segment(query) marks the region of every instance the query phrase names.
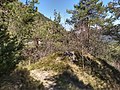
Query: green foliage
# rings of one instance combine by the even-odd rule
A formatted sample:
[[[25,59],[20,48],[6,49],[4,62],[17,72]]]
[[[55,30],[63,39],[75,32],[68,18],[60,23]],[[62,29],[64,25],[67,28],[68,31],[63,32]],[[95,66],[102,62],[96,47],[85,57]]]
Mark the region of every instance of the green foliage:
[[[119,42],[120,42],[120,33],[119,35],[120,31],[120,24],[116,25],[115,25],[108,30],[105,30],[103,34],[106,35],[108,35],[112,36],[113,39]]]
[[[39,48],[36,53],[35,48],[34,49],[33,51],[35,51],[34,53],[35,54],[31,53],[31,57],[36,57],[39,52],[43,53],[43,55],[47,47],[49,50],[49,44],[46,44],[50,42],[54,48],[55,45],[53,44],[59,41],[63,38],[63,33],[65,32],[64,28],[60,25],[59,24],[58,22],[54,22],[47,18],[45,16],[38,12],[34,11],[32,7],[29,5],[25,5],[19,2],[9,2],[11,3],[7,3],[3,6],[6,11],[6,15],[4,15],[4,20],[5,18],[6,22],[10,22],[11,23],[7,24],[8,26],[8,30],[11,36],[16,36],[18,40],[24,42],[22,43],[26,44],[31,41],[33,42],[33,46],[35,42],[42,41],[43,45],[40,46],[35,44],[36,45],[32,47],[40,47]],[[30,48],[26,46],[27,48],[28,49],[32,49]],[[36,39],[37,37],[37,41],[35,41]],[[29,58],[30,58],[29,54],[28,57]],[[49,51],[50,50],[46,51],[49,52]],[[54,52],[53,48],[52,49]],[[4,10],[3,11],[4,13]],[[40,55],[39,56],[40,58]]]
[[[74,6],[74,10],[69,10],[68,13],[71,14],[72,14],[71,21],[73,23],[77,24],[81,22],[83,25],[83,23],[87,23],[89,26],[93,26],[98,25],[99,26],[103,25],[104,22],[103,22],[105,18],[106,14],[105,16],[105,6],[104,8],[103,3],[98,0],[80,0],[79,4]]]
[[[111,43],[113,44],[109,44],[109,49],[108,53],[109,51],[108,58],[109,60],[113,62],[114,60],[114,62],[118,61],[119,63],[120,57],[120,44],[118,43]]]
[[[29,5],[31,9],[32,12],[36,12],[38,8],[37,9],[36,4],[39,4],[39,0],[26,0],[26,5]]]
[[[110,56],[108,55],[109,51],[109,48],[108,43],[104,43],[100,38],[103,34],[104,31],[104,34],[112,36],[113,38],[114,39],[119,41],[120,37],[118,36],[120,36],[118,32],[119,32],[119,25],[116,25],[115,27],[114,22],[115,20],[119,20],[120,13],[119,12],[120,6],[118,2],[118,0],[114,0],[107,4],[109,5],[105,6],[104,6],[102,1],[98,0],[80,0],[78,4],[74,6],[74,10],[68,10],[68,13],[71,14],[72,14],[71,20],[68,20],[69,23],[74,25],[74,30],[77,30],[72,32],[75,33],[73,32],[77,33],[76,35],[77,36],[76,41],[81,48],[82,49],[85,51],[86,51],[97,57],[107,57],[107,61]],[[81,33],[79,34],[76,31],[78,31]],[[116,54],[115,55],[116,57]]]
[[[119,0],[114,0],[107,4],[109,5],[105,6],[102,4],[104,3],[99,0],[80,0],[79,4],[78,4],[74,6],[74,10],[68,10],[67,12],[70,14],[72,14],[71,21],[67,20],[69,23],[73,23],[76,25],[74,26],[80,27],[77,25],[80,25],[80,23],[83,24],[85,23],[85,27],[91,28],[89,27],[93,26],[95,27],[97,26],[101,27],[103,29],[109,29],[115,25],[113,24],[115,20],[119,20],[120,12],[119,14],[120,9]]]
[[[4,5],[3,4],[11,2],[17,1],[19,0],[0,0],[0,7]]]
[[[17,41],[17,38],[15,37],[11,37],[7,31],[7,27],[3,25],[0,25],[0,68],[1,66],[0,71],[0,75],[2,75],[2,74],[10,72],[11,70],[15,68],[16,64],[19,62],[20,58],[19,59],[20,52],[18,51],[22,49],[22,43]]]
[[[0,26],[0,68],[1,66],[0,71],[0,76],[6,73],[8,73],[15,68],[17,63],[19,62],[20,58],[20,50],[22,49],[23,45],[20,39],[19,42],[16,36],[17,35],[14,35],[10,34],[9,29],[9,25],[10,21],[8,20],[10,20],[6,9],[5,10],[5,8],[4,6],[1,10],[0,15],[0,21],[1,19]],[[6,10],[6,13],[5,11]]]
[[[48,19],[41,14],[35,11],[30,7],[32,6],[23,5],[22,3],[18,2],[10,2],[12,3],[8,3],[4,5],[4,7],[6,10],[7,14],[6,16],[8,17],[8,21],[12,22],[7,25],[9,25],[8,28],[9,26],[8,30],[9,30],[11,34],[16,35],[18,39],[24,41],[22,42],[27,41],[30,39],[34,37],[35,33],[35,32],[39,32],[41,29],[42,25],[44,25]]]
[[[71,14],[72,14],[72,16],[70,20],[68,20],[69,23],[74,25],[74,31],[72,31],[76,33],[76,39],[79,44],[77,45],[86,51],[90,53],[91,53],[93,49],[96,49],[92,45],[96,43],[99,37],[100,33],[100,29],[103,29],[104,27],[106,14],[105,12],[105,8],[103,4],[104,3],[99,0],[80,0],[78,4],[76,5],[74,5],[74,10],[68,10],[68,13]],[[97,32],[95,31],[96,29],[97,31]],[[98,28],[99,26],[99,30]],[[76,32],[77,31],[79,32]]]
[[[61,16],[59,11],[59,14],[55,9],[54,11],[54,19],[55,23],[56,23],[60,24],[61,20]]]
[[[107,11],[108,9],[109,13],[113,14],[111,16],[111,18],[114,20],[120,19],[120,12],[119,14],[120,8],[120,2],[119,4],[120,1],[118,0],[114,0],[110,2],[109,2],[107,7]]]
[[[26,68],[29,68],[29,70],[39,69],[44,70],[52,70],[59,73],[64,71],[65,70],[69,69],[69,67],[66,63],[59,61],[61,62],[55,61],[56,58],[56,61],[58,57],[62,57],[62,53],[58,52],[59,53],[55,53],[51,55],[50,55],[47,57],[41,59],[40,62],[38,62],[34,64],[32,64]],[[64,61],[68,59],[66,58],[64,58]]]

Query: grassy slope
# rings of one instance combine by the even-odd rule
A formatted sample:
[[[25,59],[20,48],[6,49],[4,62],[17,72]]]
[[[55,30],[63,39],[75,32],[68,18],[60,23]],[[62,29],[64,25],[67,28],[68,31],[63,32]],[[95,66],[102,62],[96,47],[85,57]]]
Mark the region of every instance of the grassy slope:
[[[79,57],[79,61],[75,63],[71,62],[69,58],[67,57],[65,57],[61,59],[59,58],[64,56],[62,56],[62,53],[56,53],[58,54],[53,54],[49,56],[44,58],[35,64],[31,65],[27,67],[29,71],[33,70],[37,70],[38,69],[42,71],[48,71],[53,70],[53,71],[58,73],[58,77],[62,75],[63,73],[64,75],[62,76],[68,78],[66,75],[68,75],[69,76],[68,82],[70,82],[73,80],[69,77],[71,76],[74,78],[75,76],[77,79],[77,80],[75,79],[71,85],[76,90],[88,88],[90,89],[94,88],[95,89],[114,89],[118,90],[120,86],[120,72],[119,72],[111,66],[108,64],[103,60],[94,58],[91,56],[90,55],[82,56]],[[62,83],[58,84],[59,88],[63,88],[67,90],[69,87],[69,90],[72,90],[65,80],[66,79],[62,80],[59,79],[63,78],[62,77],[57,80],[60,80],[58,83],[61,81],[61,82]],[[76,86],[75,82],[76,82],[80,81],[78,82],[82,81],[83,82],[83,86],[85,86],[84,88],[79,86]],[[63,86],[60,84],[67,85],[62,87]],[[66,73],[68,74],[64,74],[64,73],[68,72]],[[83,59],[80,58],[83,57]]]

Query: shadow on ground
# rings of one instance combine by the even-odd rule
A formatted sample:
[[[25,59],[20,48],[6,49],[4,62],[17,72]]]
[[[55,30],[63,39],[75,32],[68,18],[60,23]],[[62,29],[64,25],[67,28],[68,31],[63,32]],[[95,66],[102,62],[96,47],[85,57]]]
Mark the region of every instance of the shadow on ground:
[[[32,79],[29,75],[30,75],[28,71],[25,69],[23,70],[18,70],[14,72],[8,76],[4,76],[0,78],[1,79],[0,82],[0,90],[44,90],[44,87],[41,82],[40,84],[40,81],[36,81]]]
[[[72,73],[67,71],[62,72],[64,73],[55,76],[51,78],[49,78],[49,80],[54,81],[56,82],[53,82],[57,84],[56,85],[52,85],[49,87],[53,89],[51,90],[84,90],[82,89],[87,90],[93,90],[93,87],[88,84],[89,85],[85,85],[82,81],[79,81],[78,77]]]
[[[120,89],[120,72],[112,66],[107,63],[106,61],[99,58],[94,59],[96,60],[90,59],[89,57],[85,57],[84,55],[83,60],[79,61],[81,60],[78,61],[80,62],[74,63],[80,67],[83,67],[84,64],[84,66],[83,70],[90,75],[93,75],[91,76],[96,77],[103,81],[109,85],[108,88],[115,88],[113,89],[118,88]]]

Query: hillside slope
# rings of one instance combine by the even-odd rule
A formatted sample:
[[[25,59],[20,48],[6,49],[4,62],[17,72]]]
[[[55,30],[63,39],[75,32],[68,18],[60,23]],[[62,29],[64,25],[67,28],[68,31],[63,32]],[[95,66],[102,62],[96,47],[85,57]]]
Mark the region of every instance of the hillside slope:
[[[2,4],[4,5],[0,8],[0,19],[5,19],[0,21],[4,21],[4,22],[9,24],[7,24],[8,26],[8,30],[9,30],[11,34],[16,35],[17,35],[19,39],[26,39],[30,40],[29,39],[37,37],[38,38],[47,38],[47,35],[48,36],[52,35],[54,30],[53,31],[53,27],[55,30],[55,22],[49,19],[39,12],[38,11],[34,11],[29,5],[25,5],[22,3],[17,1],[13,1],[6,4]],[[51,37],[48,37],[49,38]]]
[[[54,53],[43,58],[38,62],[34,64],[29,65],[24,67],[19,65],[18,69],[17,69],[9,76],[7,78],[1,79],[0,88],[0,90],[28,90],[26,89],[33,90],[79,90],[83,89],[88,90],[112,90],[119,90],[120,88],[120,72],[113,67],[106,63],[104,60],[98,59],[88,54],[84,55],[81,54],[75,51],[72,55],[73,51],[72,52],[62,52]]]
[[[10,71],[10,73],[6,75],[5,74],[1,75],[0,80],[0,90],[79,90],[83,89],[88,90],[97,90],[101,89],[106,90],[120,90],[120,72],[110,65],[106,61],[99,58],[95,58],[95,57],[87,53],[83,54],[83,52],[73,51],[76,46],[76,40],[69,38],[69,34],[68,36],[65,34],[69,32],[65,31],[63,27],[47,18],[39,12],[35,11],[30,7],[19,2],[15,0],[11,1],[11,2],[4,4],[0,7],[0,25],[4,25],[7,26],[7,33],[10,33],[10,37],[14,37],[19,41],[17,42],[22,41],[24,45],[25,43],[29,44],[33,41],[32,45],[25,46],[19,54],[21,55],[19,62],[19,63],[15,64],[15,68]],[[9,59],[13,60],[11,59],[12,55],[8,60],[8,63],[5,63],[1,58],[2,64],[6,67],[4,68],[9,68],[14,63],[9,62]],[[69,43],[71,44],[69,48],[73,47],[71,51],[67,51],[69,47]],[[6,50],[6,54],[4,55],[8,55],[7,51],[10,49]],[[39,40],[42,44],[38,44]],[[68,41],[73,41],[73,43],[72,43]],[[66,35],[66,39],[64,36]],[[2,45],[6,45],[6,43],[4,44]],[[0,29],[3,30],[3,28]],[[8,47],[11,48],[11,46]],[[6,70],[3,71],[6,72]],[[57,52],[60,51],[62,52]],[[12,53],[14,52],[9,52]],[[57,53],[52,53],[55,52]]]
[[[119,90],[120,88],[120,72],[118,71],[108,64],[103,60],[95,58],[92,56],[88,54],[84,55],[79,54],[81,53],[76,52],[75,51],[73,56],[72,53],[72,52],[70,52],[66,54],[64,53],[55,53],[51,55],[40,60],[41,61],[27,67],[30,71],[30,75],[35,79],[42,82],[45,87],[46,88],[52,90],[72,90],[89,89],[96,89],[94,90],[103,89],[114,89]],[[71,55],[69,54],[71,53]],[[74,60],[75,59],[77,60]],[[51,88],[53,89],[50,89]]]

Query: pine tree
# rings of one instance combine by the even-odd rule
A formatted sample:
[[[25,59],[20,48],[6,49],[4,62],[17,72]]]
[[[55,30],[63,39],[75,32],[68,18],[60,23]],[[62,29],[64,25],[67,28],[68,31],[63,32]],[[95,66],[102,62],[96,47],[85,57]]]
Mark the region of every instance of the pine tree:
[[[0,76],[4,74],[8,73],[15,68],[17,63],[19,62],[20,58],[19,59],[20,55],[20,50],[22,49],[22,45],[23,46],[21,41],[18,41],[16,36],[10,35],[8,29],[9,19],[5,12],[4,13],[4,8],[1,13],[0,11],[0,21],[1,19],[0,26]]]
[[[55,9],[54,11],[54,25],[53,29],[55,33],[60,33],[60,30],[62,30],[62,26],[60,24],[61,20],[61,16],[59,11],[58,13]]]
[[[97,26],[95,25],[99,26],[103,25],[104,22],[103,22],[106,15],[105,12],[105,7],[103,6],[103,2],[101,2],[98,0],[80,0],[79,4],[74,6],[74,10],[68,10],[67,12],[70,14],[72,14],[71,21],[71,23],[74,23],[77,28],[78,25],[78,28],[80,24],[80,26],[84,26],[90,28],[90,26]]]
[[[106,17],[105,10],[106,10],[103,4],[103,2],[101,2],[98,0],[80,0],[80,2],[76,5],[74,6],[74,10],[68,10],[67,12],[70,14],[72,14],[71,20],[67,20],[70,24],[74,24],[74,29],[79,31],[80,33],[79,38],[81,41],[81,42],[88,50],[89,52],[90,44],[90,40],[91,36],[92,36],[90,32],[93,29],[97,29],[95,30],[99,29],[104,26],[105,18]]]
[[[111,19],[112,17],[114,21],[115,20],[120,19],[120,0],[114,0],[110,2],[109,1],[107,8],[107,9],[111,15]]]
[[[54,11],[54,22],[60,24],[61,20],[61,16],[59,11],[58,13],[55,9]]]
[[[32,9],[33,11],[37,11],[38,9],[36,6],[36,4],[39,4],[39,0],[26,0],[26,5],[29,5]]]
[[[22,43],[21,46],[19,42],[18,42],[16,37],[10,37],[9,33],[7,32],[7,28],[6,27],[8,26],[0,25],[0,68],[1,66],[0,71],[0,76],[3,74],[10,72],[11,70],[15,68],[16,65],[19,61],[19,54],[21,53],[17,52],[22,48]]]
[[[106,12],[109,16],[110,17],[106,19],[106,30],[109,32],[111,29],[112,28],[114,27],[114,23],[116,20],[120,20],[120,1],[118,0],[112,0],[114,1],[110,1],[106,7]]]

